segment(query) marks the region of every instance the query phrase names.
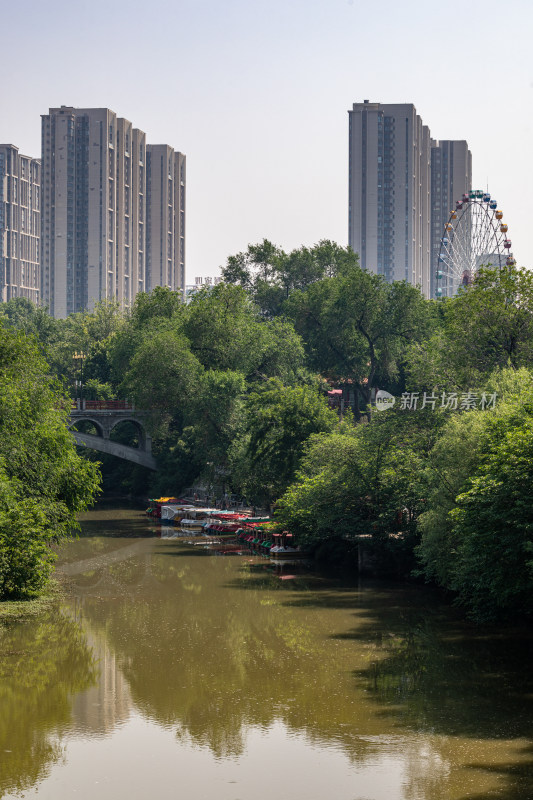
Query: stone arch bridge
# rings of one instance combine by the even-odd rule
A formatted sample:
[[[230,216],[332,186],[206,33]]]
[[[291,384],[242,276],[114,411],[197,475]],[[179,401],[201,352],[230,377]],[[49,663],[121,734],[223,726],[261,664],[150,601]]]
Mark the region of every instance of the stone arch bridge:
[[[69,415],[69,427],[78,445],[113,455],[143,466],[153,470],[157,470],[157,463],[152,455],[151,446],[151,438],[148,434],[144,423],[145,412],[135,410],[133,406],[126,401],[99,401],[77,400]],[[134,447],[124,445],[114,441],[110,437],[112,430],[123,422],[132,422],[138,431],[139,447]],[[71,429],[81,421],[89,422],[95,427],[97,434],[88,434]]]

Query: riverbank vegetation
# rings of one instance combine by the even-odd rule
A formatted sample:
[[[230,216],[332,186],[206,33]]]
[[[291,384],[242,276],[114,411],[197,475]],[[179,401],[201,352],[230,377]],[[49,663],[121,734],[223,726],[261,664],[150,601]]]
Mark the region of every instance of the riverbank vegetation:
[[[92,499],[98,486],[97,467],[78,455],[72,438],[67,430],[65,403],[54,379],[49,376],[49,369],[33,340],[18,332],[2,327],[0,331],[0,599],[36,596],[46,584],[53,567],[54,557],[51,545],[68,536],[75,526],[78,513],[84,510]]]
[[[513,266],[503,270],[485,269],[454,298],[429,301],[405,282],[390,283],[361,269],[354,253],[329,242],[287,253],[266,241],[228,259],[221,284],[200,289],[187,305],[172,291],[158,287],[151,295],[139,295],[131,311],[123,313],[112,303],[56,321],[21,298],[2,305],[0,312],[5,327],[25,332],[66,391],[92,399],[130,398],[146,412],[159,469],[155,475],[100,454],[105,483],[140,494],[149,491],[175,494],[199,481],[213,490],[245,496],[251,504],[275,507],[277,520],[314,553],[364,541],[381,569],[405,575],[413,573],[446,589],[477,619],[530,611],[533,569],[533,281],[530,273]],[[373,398],[379,389],[396,397],[394,408],[378,411]],[[82,483],[90,494],[95,475],[89,464]],[[134,444],[135,431],[123,431],[123,442]],[[69,513],[84,501],[72,498]]]
[[[48,612],[53,611],[58,607],[62,594],[62,590],[58,583],[51,579],[38,595],[32,596],[21,594],[22,599],[17,600],[11,599],[7,602],[0,602],[0,627],[5,626],[11,623],[29,620],[36,617],[41,617]]]

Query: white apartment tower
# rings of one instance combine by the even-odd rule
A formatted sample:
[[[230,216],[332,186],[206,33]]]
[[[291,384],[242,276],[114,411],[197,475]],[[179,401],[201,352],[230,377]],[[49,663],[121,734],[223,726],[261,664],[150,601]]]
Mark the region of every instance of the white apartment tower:
[[[430,295],[430,175],[431,143],[429,130],[422,122],[413,104],[385,104],[364,102],[354,103],[349,115],[349,245],[359,254],[361,267],[384,276],[388,280],[404,280],[419,286],[426,297]]]
[[[19,154],[18,148],[10,144],[2,144],[0,148],[0,301],[7,301],[15,297],[24,297],[35,303],[40,301],[40,180],[41,164],[39,160]]]
[[[175,234],[175,227],[168,224],[168,204],[148,180],[146,134],[107,108],[83,109],[63,106],[52,109],[42,117],[42,302],[48,306],[53,316],[62,318],[73,312],[92,309],[98,301],[117,300],[122,308],[131,307],[138,292],[147,291],[158,283],[180,289],[184,283],[184,249],[179,250],[177,268],[174,249],[171,269],[166,258],[163,282],[158,274],[147,279],[147,242],[151,241],[150,227],[158,224]],[[184,214],[185,175],[183,166],[183,209]],[[178,225],[184,236],[185,218]],[[150,209],[150,197],[155,200]]]
[[[147,171],[148,225],[146,245],[147,258],[146,263],[146,280],[147,292],[155,286],[166,286],[185,293],[185,206],[186,160],[185,156],[168,145],[147,145]]]
[[[137,292],[144,290],[144,258],[145,134],[108,109],[81,109],[63,106],[52,110],[42,117],[42,179],[43,193],[42,226],[42,302],[48,306],[53,316],[63,318],[71,313],[93,308],[95,303],[102,300],[117,300],[123,308],[131,306]]]
[[[359,254],[361,267],[385,277],[388,281],[406,280],[413,285],[418,285],[426,298],[434,297],[440,242],[451,209],[455,207],[455,201],[471,188],[472,159],[466,141],[434,141],[412,104],[391,104],[371,103],[366,100],[362,103],[355,103],[349,112],[349,245]]]
[[[460,200],[463,194],[469,192],[472,188],[472,157],[466,141],[457,141],[443,140],[436,142],[432,142],[431,153],[431,196],[432,200],[431,217],[431,296],[436,297],[436,274],[439,267],[438,260],[445,225],[449,220],[450,212],[455,209],[456,201]]]

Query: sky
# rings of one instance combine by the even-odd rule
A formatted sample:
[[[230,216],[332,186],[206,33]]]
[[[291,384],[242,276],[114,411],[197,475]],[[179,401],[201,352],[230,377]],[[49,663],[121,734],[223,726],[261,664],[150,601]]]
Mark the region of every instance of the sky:
[[[1,37],[0,62],[0,142],[15,144],[25,154],[40,157],[40,115],[57,106],[108,107],[146,132],[148,144],[166,143],[187,155],[187,284],[197,276],[216,276],[228,257],[265,238],[287,250],[329,239],[348,244],[348,111],[354,102],[413,103],[434,139],[466,139],[473,154],[473,188],[488,188],[502,209],[518,264],[533,268],[532,208],[533,136],[532,0],[466,0],[444,4],[415,0],[365,0],[170,0],[89,0],[29,0],[23,3],[0,0]]]

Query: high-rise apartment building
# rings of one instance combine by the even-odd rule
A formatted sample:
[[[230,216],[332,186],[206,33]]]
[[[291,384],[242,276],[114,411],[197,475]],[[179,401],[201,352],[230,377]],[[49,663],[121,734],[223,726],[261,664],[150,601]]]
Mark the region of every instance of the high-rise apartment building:
[[[147,145],[147,172],[148,224],[146,246],[146,280],[147,292],[157,285],[165,286],[185,292],[185,206],[186,160],[184,155],[167,145]]]
[[[436,142],[432,142],[431,155],[431,296],[435,298],[437,287],[436,275],[439,268],[438,258],[445,226],[449,219],[451,211],[455,209],[456,201],[460,200],[463,194],[469,192],[472,187],[472,157],[466,141],[457,141],[443,140]]]
[[[6,301],[16,297],[25,297],[35,303],[39,303],[40,287],[40,179],[41,165],[39,160],[19,154],[18,148],[10,144],[0,145],[0,300]]]
[[[471,187],[471,158],[466,142],[435,142],[412,104],[385,104],[365,102],[354,104],[349,112],[349,245],[359,254],[362,267],[382,275],[388,280],[406,280],[413,285],[418,285],[425,297],[434,297],[439,245],[447,218],[457,198]]]
[[[161,226],[169,228],[167,217],[169,204],[165,204],[147,176],[147,147],[145,134],[107,108],[83,109],[63,106],[52,109],[42,117],[42,299],[55,317],[64,317],[73,312],[90,309],[100,300],[117,300],[123,308],[131,307],[137,293],[159,284],[159,274],[147,284],[147,243],[151,240],[150,225],[161,217]],[[184,249],[181,249],[176,267],[174,250],[170,271],[167,257],[165,278],[170,272],[173,282],[165,280],[163,284],[179,290],[184,287]],[[184,236],[185,218],[177,224]],[[183,169],[183,204],[184,210],[185,176]],[[154,197],[154,207],[150,209],[150,197]]]
[[[429,129],[422,122],[413,104],[383,104],[366,102],[354,103],[349,115],[349,244],[359,254],[362,267],[382,275],[388,280],[405,280],[420,287],[425,296],[430,296],[430,176],[431,145]]]

